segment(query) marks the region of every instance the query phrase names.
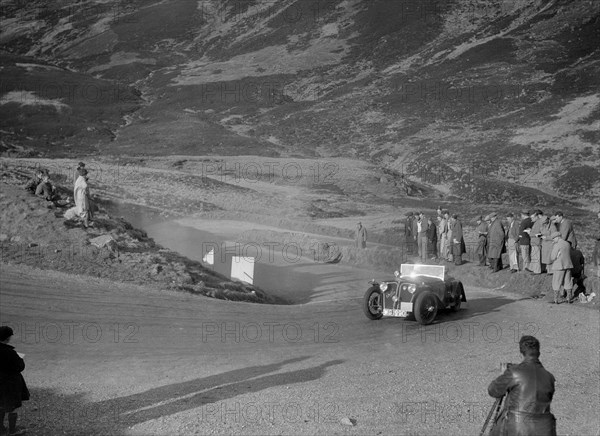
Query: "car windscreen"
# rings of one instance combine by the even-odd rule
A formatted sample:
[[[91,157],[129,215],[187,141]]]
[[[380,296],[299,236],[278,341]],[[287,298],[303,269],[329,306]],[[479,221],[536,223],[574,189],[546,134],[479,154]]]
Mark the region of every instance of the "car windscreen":
[[[402,264],[400,272],[402,276],[425,276],[437,278],[444,281],[445,266],[435,265],[413,264]]]

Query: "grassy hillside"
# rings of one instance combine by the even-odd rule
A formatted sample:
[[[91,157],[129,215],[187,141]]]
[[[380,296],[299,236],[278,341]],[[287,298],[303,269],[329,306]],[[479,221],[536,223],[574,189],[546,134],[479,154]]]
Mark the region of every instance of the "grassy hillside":
[[[473,0],[363,0],[193,1],[169,0],[161,2],[88,1],[83,3],[7,2],[2,11],[3,24],[0,42],[5,55],[1,72],[2,150],[51,155],[79,151],[134,155],[201,154],[322,157],[339,156],[358,158],[381,164],[390,174],[432,185],[447,185],[454,195],[486,202],[529,201],[543,191],[590,205],[600,199],[600,2],[584,0],[485,1]],[[70,101],[65,94],[46,96],[47,83],[75,83],[84,96]]]

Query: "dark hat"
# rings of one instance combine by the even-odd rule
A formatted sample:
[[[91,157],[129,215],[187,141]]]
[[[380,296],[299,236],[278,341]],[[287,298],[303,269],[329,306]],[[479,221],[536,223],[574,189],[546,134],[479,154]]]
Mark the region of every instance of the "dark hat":
[[[559,232],[553,232],[551,235],[551,239],[553,239],[557,237],[561,237],[561,233]]]
[[[505,216],[508,217],[514,217],[514,214],[511,212],[510,212]]]
[[[409,217],[414,216],[414,213],[412,212],[408,212],[407,215]]]
[[[11,328],[7,326],[1,326],[0,329],[0,341],[3,341],[7,339],[12,336],[13,336],[14,332],[13,332],[12,328]]]
[[[83,162],[79,162],[78,164],[78,168],[82,168],[85,167],[85,163]]]

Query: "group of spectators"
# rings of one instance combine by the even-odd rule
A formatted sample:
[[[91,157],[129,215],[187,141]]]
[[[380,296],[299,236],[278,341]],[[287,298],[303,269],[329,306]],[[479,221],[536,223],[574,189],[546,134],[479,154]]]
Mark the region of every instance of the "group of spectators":
[[[479,266],[488,267],[495,273],[504,269],[502,254],[507,253],[510,273],[522,272],[535,275],[544,274],[553,274],[554,303],[564,302],[562,295],[566,290],[566,301],[572,302],[575,285],[581,286],[584,275],[584,256],[577,248],[577,240],[572,222],[559,211],[550,216],[537,209],[520,212],[520,222],[513,213],[506,213],[505,224],[496,212],[476,218],[476,231],[478,240],[477,251]],[[405,233],[408,254],[417,254],[424,263],[429,259],[441,259],[459,265],[463,264],[462,255],[466,252],[462,224],[457,215],[438,207],[436,223],[421,212],[408,212],[405,227]],[[600,264],[600,233],[599,231],[594,258],[596,264]]]
[[[463,226],[457,214],[451,215],[449,211],[438,208],[436,222],[430,217],[425,217],[424,212],[409,212],[405,226],[405,234],[407,245],[407,250],[409,254],[414,254],[416,247],[416,253],[424,263],[429,259],[440,259],[460,265],[463,263],[462,256],[466,251],[465,241],[463,235]]]
[[[503,269],[502,254],[507,253],[511,273],[548,274],[553,275],[552,287],[554,294],[554,303],[563,302],[562,292],[566,290],[566,301],[572,303],[575,284],[581,287],[584,274],[584,256],[577,248],[577,240],[572,222],[559,211],[550,216],[538,209],[529,211],[525,210],[520,212],[521,219],[519,223],[513,213],[506,214],[506,226],[502,223],[497,214],[493,213],[485,217],[478,217],[477,222],[479,266],[486,266],[486,258],[493,273]]]
[[[74,205],[65,212],[64,216],[67,221],[80,221],[85,228],[93,226],[92,216],[92,212],[88,182],[88,172],[83,162],[79,162],[75,175],[73,195]],[[73,204],[68,196],[66,201],[62,201],[56,191],[56,187],[51,183],[49,173],[47,169],[38,168],[33,175],[24,188],[36,196],[44,197],[47,201],[51,201],[56,205],[62,207]]]

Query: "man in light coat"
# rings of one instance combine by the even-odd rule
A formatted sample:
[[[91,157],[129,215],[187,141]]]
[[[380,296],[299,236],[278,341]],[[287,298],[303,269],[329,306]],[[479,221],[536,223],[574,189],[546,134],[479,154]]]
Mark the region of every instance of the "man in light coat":
[[[563,301],[561,295],[562,291],[561,287],[565,289],[567,293],[567,301],[571,304],[573,297],[573,286],[571,274],[571,270],[573,266],[570,253],[571,251],[571,245],[563,239],[560,232],[555,232],[551,235],[554,243],[553,249],[550,258],[552,262],[553,276],[552,285],[554,293],[554,303],[558,304]]]
[[[447,227],[446,240],[447,241],[446,246],[445,257],[447,261],[452,262],[453,258],[452,249],[452,228],[451,230],[452,225],[452,221],[449,210],[444,210],[443,215],[447,223]]]
[[[550,218],[545,215],[540,216],[541,224],[541,228],[540,232],[542,236],[541,237],[541,268],[542,272],[546,272],[548,274],[552,274],[552,263],[550,260],[550,255],[552,251],[553,245],[553,241],[551,236],[554,232],[558,231],[558,227],[554,221],[554,217]]]
[[[574,231],[572,222],[564,217],[563,213],[559,211],[560,212],[556,212],[555,217],[556,217],[555,222],[558,226],[558,230],[561,234],[562,239],[570,243],[573,248],[577,249],[577,240]]]
[[[448,232],[448,221],[443,213],[438,218],[438,237],[439,245],[438,254],[440,259],[447,259],[447,248],[448,242],[447,238]]]
[[[518,247],[517,242],[519,233],[518,230],[518,226],[515,220],[513,213],[508,213],[506,217],[508,222],[507,241],[510,268],[512,273],[518,272],[518,260],[517,253]]]
[[[501,222],[498,218],[498,216],[495,212],[489,215],[490,225],[488,231],[488,256],[490,260],[490,267],[494,273],[503,269],[502,260],[502,254],[504,250],[504,246],[505,232]]]

